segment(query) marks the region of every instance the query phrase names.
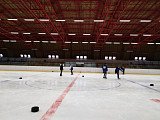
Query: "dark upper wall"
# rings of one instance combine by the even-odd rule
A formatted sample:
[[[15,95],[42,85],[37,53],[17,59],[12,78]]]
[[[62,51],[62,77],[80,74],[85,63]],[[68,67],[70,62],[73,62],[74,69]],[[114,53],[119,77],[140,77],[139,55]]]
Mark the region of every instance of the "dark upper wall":
[[[102,47],[104,48],[99,48],[100,51],[95,51],[93,50],[98,50],[97,45],[98,44],[81,44],[83,43],[75,44],[66,44],[66,46],[62,48],[59,44],[51,43],[8,43],[2,42],[0,46],[0,54],[2,54],[6,57],[13,57],[17,58],[20,57],[20,54],[30,54],[32,58],[47,58],[49,54],[53,54],[60,55],[58,56],[62,59],[75,59],[77,55],[86,55],[88,59],[104,59],[105,56],[116,56],[117,58],[117,60],[132,60],[135,58],[133,57],[140,56],[145,57],[150,61],[160,61],[160,45],[143,45],[138,48],[133,48],[133,45],[128,45],[120,44],[116,45],[112,44],[106,44]],[[64,48],[69,50],[63,50]],[[132,52],[129,51],[134,51]]]

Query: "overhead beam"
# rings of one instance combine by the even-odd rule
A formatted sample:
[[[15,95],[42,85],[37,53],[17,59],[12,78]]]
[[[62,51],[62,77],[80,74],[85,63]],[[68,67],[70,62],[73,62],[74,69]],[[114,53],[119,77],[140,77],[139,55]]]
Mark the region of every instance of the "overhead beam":
[[[6,30],[0,27],[0,34],[10,39],[11,40],[17,40],[23,42],[21,41],[25,41],[23,40],[25,39],[18,36],[13,34],[9,34],[9,31]]]
[[[111,23],[112,27],[109,31],[108,33],[108,37],[103,41],[102,40],[103,43],[107,41],[108,41],[109,36],[112,32],[117,26],[117,22],[119,22],[119,20],[120,20],[122,16],[129,4],[130,4],[131,0],[128,0],[125,4],[123,1],[119,1],[119,3],[116,7],[115,10],[116,12],[118,8],[119,9],[120,6],[122,6],[121,10],[122,9],[120,13],[119,13],[117,17],[117,21],[115,22],[113,22],[111,18],[108,23],[109,24],[105,23],[105,25],[110,25]],[[102,33],[104,29],[104,24],[101,28],[101,30],[97,37],[97,40],[95,41],[99,42],[100,36]],[[115,15],[114,13],[113,16]]]
[[[54,29],[55,31],[59,33],[59,36],[62,41],[63,42],[64,42],[66,38],[64,29],[63,28],[61,23],[58,24],[60,24],[60,28],[58,31],[57,26],[55,26],[51,20],[50,16],[48,14],[44,8],[46,7],[50,7],[49,6],[53,9],[50,11],[56,18],[57,19],[58,18],[54,9],[52,6],[51,1],[50,0],[46,0],[46,4],[47,2],[46,6],[43,6],[40,1],[41,0],[34,0],[36,4],[40,7],[42,12],[45,14],[46,18],[48,18],[50,23],[51,23],[51,25]]]
[[[24,24],[20,21],[13,21],[4,20],[0,21],[4,24],[5,24],[10,26],[6,29],[5,30],[9,32],[7,33],[13,32],[15,31],[11,31],[11,29],[17,30],[15,32],[17,32],[26,31],[26,33],[28,29],[25,28],[25,29],[21,27],[18,26],[22,25],[24,28]],[[12,10],[10,10],[6,8],[4,8],[6,7],[1,4],[0,6],[5,10],[5,14],[7,12],[9,14],[11,14],[14,18],[18,18],[13,14],[12,15]],[[1,18],[9,18],[5,15],[4,14],[4,13],[1,13]],[[27,38],[22,34],[17,35],[20,36],[21,35],[23,40],[27,40]],[[17,26],[13,26],[11,23],[15,24]],[[31,37],[35,40],[36,40],[35,37]],[[4,27],[3,28],[4,30]]]
[[[106,22],[109,12],[109,11],[111,7],[111,0],[106,0],[106,1],[103,8],[102,15],[104,15],[100,18],[104,19],[104,21],[101,27],[100,25],[97,30],[96,36],[97,36],[95,41],[98,43],[100,38],[100,35],[103,31],[104,27],[107,23],[107,20]]]

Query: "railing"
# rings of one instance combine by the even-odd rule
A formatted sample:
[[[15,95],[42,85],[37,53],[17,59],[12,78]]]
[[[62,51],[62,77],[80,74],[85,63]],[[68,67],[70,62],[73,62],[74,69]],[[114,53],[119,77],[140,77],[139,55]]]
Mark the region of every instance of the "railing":
[[[133,68],[150,69],[160,69],[160,61],[132,61],[114,60],[85,60],[67,59],[56,59],[38,58],[6,58],[2,57],[4,58],[0,58],[0,64],[3,65],[18,65],[35,66],[59,66],[59,64],[64,64],[66,66],[70,66],[71,63],[73,66],[82,67],[103,67],[101,66],[105,63],[109,66],[107,67],[113,68],[117,66],[123,66],[127,68]]]

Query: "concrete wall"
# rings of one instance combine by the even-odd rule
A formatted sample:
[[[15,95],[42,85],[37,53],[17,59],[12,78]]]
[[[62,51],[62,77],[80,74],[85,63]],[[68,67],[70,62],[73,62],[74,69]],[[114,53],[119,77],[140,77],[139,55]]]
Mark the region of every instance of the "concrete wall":
[[[23,66],[7,65],[0,65],[0,70],[3,71],[45,71],[43,72],[48,71],[53,71],[57,72],[59,71],[59,67],[42,66]],[[126,67],[125,73],[128,74],[151,74],[160,75],[160,70],[158,69],[127,69]],[[102,69],[101,68],[85,67],[74,67],[74,70],[72,71],[77,72],[83,72],[81,73],[86,72],[97,73],[101,73],[102,71]],[[109,68],[109,69],[108,73],[110,74],[114,74],[115,68]],[[70,71],[69,68],[70,67],[64,67],[64,71],[68,71],[68,72]]]

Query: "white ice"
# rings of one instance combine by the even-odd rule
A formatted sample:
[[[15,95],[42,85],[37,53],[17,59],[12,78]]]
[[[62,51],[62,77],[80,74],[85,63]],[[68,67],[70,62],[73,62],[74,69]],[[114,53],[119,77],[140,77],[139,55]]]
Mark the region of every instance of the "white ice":
[[[73,86],[67,94],[58,108],[54,115],[52,115],[50,120],[160,120],[160,102],[156,102],[150,99],[160,99],[160,75],[134,75],[128,74],[124,75],[120,75],[121,80],[118,80],[114,74],[109,74],[107,79],[103,79],[103,74],[95,73],[75,73],[72,75],[68,72],[63,73],[63,76],[59,76],[59,72],[35,72],[13,71],[0,71],[0,120],[40,120],[41,118],[63,92],[67,87],[76,77],[79,74],[78,78]],[[40,106],[40,111],[36,113],[33,113],[30,111],[33,106]],[[150,86],[151,82],[155,86]],[[22,79],[18,78],[22,77]],[[84,77],[81,76],[84,75]]]

